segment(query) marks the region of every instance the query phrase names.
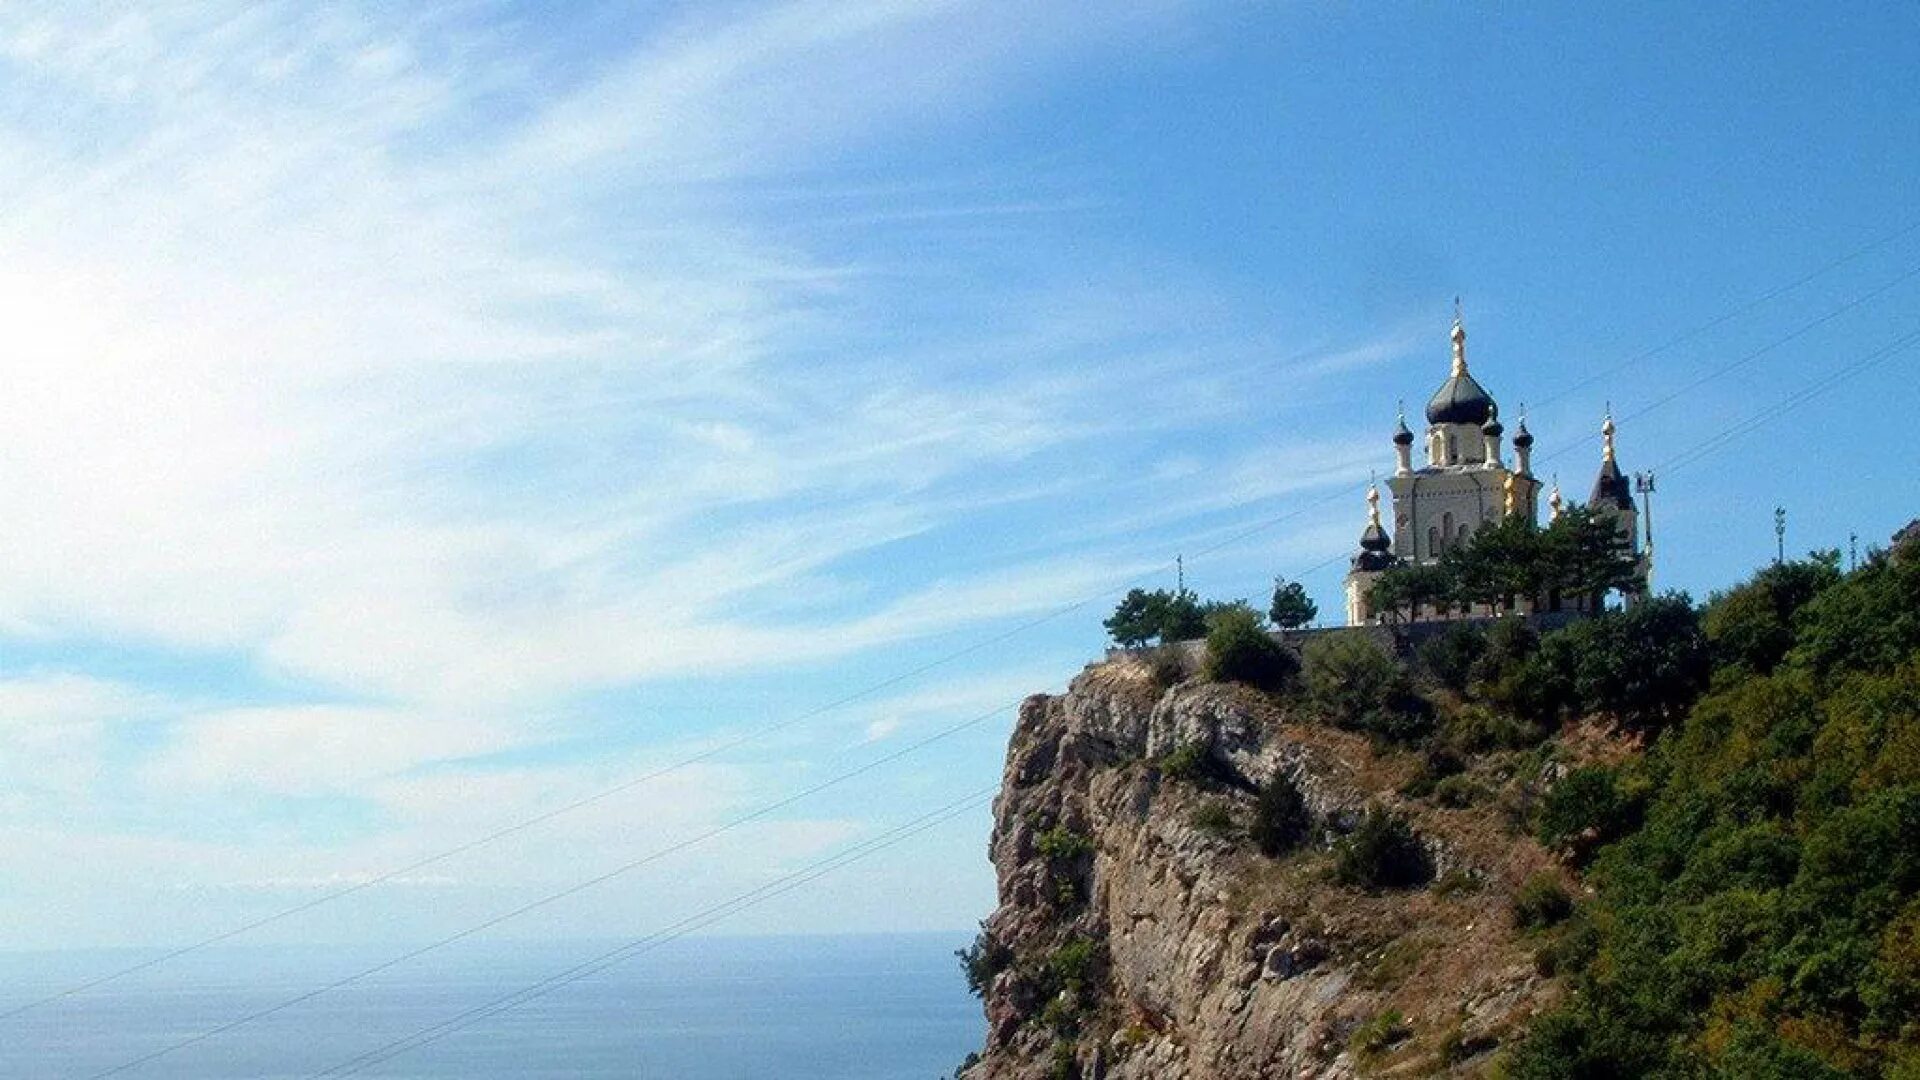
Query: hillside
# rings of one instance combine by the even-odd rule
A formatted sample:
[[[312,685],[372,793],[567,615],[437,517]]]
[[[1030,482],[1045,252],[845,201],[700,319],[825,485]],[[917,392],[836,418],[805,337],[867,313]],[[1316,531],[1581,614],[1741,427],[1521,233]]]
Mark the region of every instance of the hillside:
[[[1064,695],[1030,698],[1012,737],[991,845],[1001,901],[963,961],[984,999],[990,1036],[964,1079],[1499,1075],[1516,1076],[1920,1076],[1920,548],[1912,539],[1843,575],[1833,555],[1773,567],[1700,607],[1673,595],[1543,636],[1516,624],[1460,628],[1396,657],[1364,635],[1325,635],[1259,669],[1258,687],[1220,678],[1235,632],[1216,621],[1210,662],[1182,650],[1138,651],[1086,669]]]

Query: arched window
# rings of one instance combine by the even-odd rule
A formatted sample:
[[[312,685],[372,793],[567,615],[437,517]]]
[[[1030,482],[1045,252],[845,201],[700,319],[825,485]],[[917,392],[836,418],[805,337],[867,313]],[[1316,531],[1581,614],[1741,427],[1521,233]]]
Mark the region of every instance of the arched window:
[[[1437,527],[1429,527],[1427,548],[1429,556],[1438,556],[1440,553],[1440,534]]]
[[[1449,512],[1443,514],[1441,527],[1442,545],[1450,546],[1455,534],[1454,516]]]
[[[1458,535],[1458,539],[1460,543],[1465,544],[1470,536],[1470,524],[1466,523],[1462,523],[1459,528]]]
[[[1446,435],[1446,443],[1447,463],[1452,464],[1458,461],[1457,437],[1451,432]]]

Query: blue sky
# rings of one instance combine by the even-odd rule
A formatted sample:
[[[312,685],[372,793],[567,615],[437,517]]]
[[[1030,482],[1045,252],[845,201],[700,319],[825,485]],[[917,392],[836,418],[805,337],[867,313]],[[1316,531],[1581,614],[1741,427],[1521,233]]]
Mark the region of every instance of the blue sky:
[[[1704,5],[1497,10],[1124,0],[1088,5],[918,2],[460,6],[213,4],[161,14],[67,4],[0,15],[0,945],[46,946],[187,941],[389,869],[987,641],[1071,602],[1169,578],[1176,553],[1205,594],[1260,597],[1275,574],[1302,576],[1331,613],[1369,470],[1390,468],[1394,401],[1419,405],[1444,375],[1453,296],[1464,297],[1474,370],[1512,415],[1527,401],[1544,471],[1584,495],[1610,400],[1627,469],[1653,467],[1920,324],[1919,229],[1895,236],[1769,302],[1632,365],[1622,362],[1920,220],[1912,179],[1920,157],[1920,17],[1911,6]],[[865,698],[469,856],[271,928],[264,940],[418,939],[474,922],[1067,679],[1102,646],[1102,599]],[[1879,540],[1920,511],[1909,432],[1920,362],[1899,355],[1661,480],[1661,584],[1706,594],[1770,556],[1772,506],[1788,507],[1793,549]],[[1006,715],[704,846],[502,928],[526,936],[639,934],[997,778]],[[965,927],[992,907],[984,810],[727,927],[782,933]],[[1869,299],[1665,405],[1673,392],[1863,296]]]

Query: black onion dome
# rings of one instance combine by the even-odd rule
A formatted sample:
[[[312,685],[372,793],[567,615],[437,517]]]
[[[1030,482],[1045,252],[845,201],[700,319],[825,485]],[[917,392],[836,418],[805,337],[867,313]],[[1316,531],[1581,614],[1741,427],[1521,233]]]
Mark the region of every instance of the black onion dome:
[[[1471,375],[1464,371],[1447,379],[1427,404],[1426,417],[1430,424],[1462,424],[1485,425],[1494,415],[1494,401]]]
[[[1400,445],[1411,445],[1414,440],[1413,434],[1406,425],[1404,415],[1397,422],[1397,430],[1393,437],[1393,442]]]
[[[1371,520],[1363,531],[1360,540],[1360,550],[1352,560],[1352,568],[1357,571],[1370,572],[1384,570],[1395,562],[1391,552],[1391,539],[1377,522]]]
[[[1520,448],[1530,447],[1534,440],[1523,419],[1520,423],[1513,440],[1513,446]]]
[[[1635,508],[1630,482],[1613,459],[1607,458],[1603,462],[1593,488],[1590,503],[1594,507],[1607,506],[1629,511]]]

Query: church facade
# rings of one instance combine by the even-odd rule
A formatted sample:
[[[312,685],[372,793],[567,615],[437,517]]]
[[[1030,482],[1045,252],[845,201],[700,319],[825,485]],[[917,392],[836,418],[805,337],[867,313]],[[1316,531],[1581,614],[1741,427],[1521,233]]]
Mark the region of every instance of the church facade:
[[[1369,517],[1345,582],[1347,622],[1354,626],[1381,622],[1369,599],[1372,586],[1380,573],[1396,565],[1437,563],[1451,548],[1468,543],[1478,530],[1517,514],[1537,523],[1542,484],[1532,471],[1533,438],[1523,416],[1511,439],[1512,463],[1506,459],[1505,432],[1495,400],[1468,370],[1464,325],[1457,313],[1451,330],[1452,361],[1450,374],[1427,403],[1425,435],[1417,439],[1402,413],[1393,440],[1397,464],[1387,484],[1391,494],[1390,526],[1383,520],[1378,482],[1368,490]],[[1623,541],[1640,561],[1643,582],[1650,573],[1650,553],[1642,549],[1632,485],[1617,463],[1611,414],[1604,420],[1602,460],[1589,505],[1617,522]],[[1416,612],[1416,619],[1487,617],[1500,612],[1477,609]],[[1549,520],[1559,514],[1563,501],[1556,483],[1548,494]],[[1523,597],[1518,609],[1529,613],[1549,601]],[[1417,442],[1422,462],[1413,461]]]

